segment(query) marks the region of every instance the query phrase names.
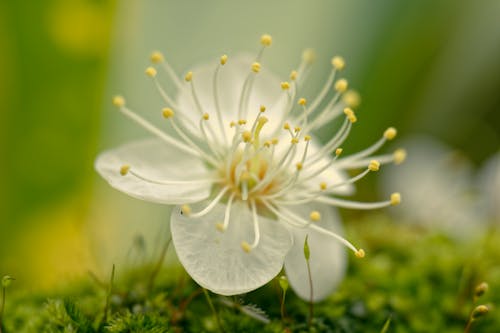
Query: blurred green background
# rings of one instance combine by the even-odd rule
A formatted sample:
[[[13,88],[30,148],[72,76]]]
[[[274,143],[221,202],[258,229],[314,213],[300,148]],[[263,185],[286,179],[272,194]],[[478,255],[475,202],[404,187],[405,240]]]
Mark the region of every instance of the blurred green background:
[[[388,125],[396,126],[403,137],[425,132],[460,150],[478,166],[500,147],[500,4],[497,0],[461,1],[335,0],[299,1],[293,0],[239,2],[229,1],[37,0],[31,1],[3,0],[0,7],[0,275],[9,274],[18,278],[20,284],[34,288],[49,287],[90,270],[98,272],[109,271],[109,263],[124,260],[131,246],[142,244],[141,233],[151,246],[145,252],[155,249],[154,233],[167,238],[168,209],[136,201],[109,188],[94,171],[93,162],[99,151],[146,134],[115,112],[108,104],[114,94],[122,92],[136,109],[151,117],[161,105],[152,86],[143,74],[151,50],[162,50],[179,74],[193,64],[226,53],[230,55],[242,51],[256,51],[261,33],[273,34],[274,44],[265,57],[265,65],[284,77],[298,64],[302,50],[308,46],[316,49],[318,58],[305,94],[317,91],[328,73],[330,57],[339,53],[346,58],[348,66],[344,74],[363,97],[358,113],[360,121],[350,137],[347,150],[359,149],[373,143]],[[374,178],[362,184],[358,199],[376,200],[376,183]]]

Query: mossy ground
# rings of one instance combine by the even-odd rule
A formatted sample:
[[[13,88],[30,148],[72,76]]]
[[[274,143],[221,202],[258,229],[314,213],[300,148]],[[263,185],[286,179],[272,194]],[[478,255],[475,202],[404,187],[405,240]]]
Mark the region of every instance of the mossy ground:
[[[349,237],[366,250],[368,256],[361,260],[352,256],[347,276],[340,287],[328,300],[314,305],[314,318],[308,325],[309,304],[299,299],[289,290],[286,297],[285,308],[286,315],[282,319],[280,309],[282,292],[276,279],[257,291],[238,297],[220,297],[210,293],[210,298],[218,315],[217,321],[202,290],[186,274],[164,267],[155,278],[151,279],[155,264],[127,271],[118,268],[111,291],[108,283],[89,278],[76,283],[55,294],[33,294],[16,290],[15,283],[9,287],[3,321],[3,333],[46,332],[241,332],[380,332],[390,317],[389,332],[464,332],[471,311],[479,304],[487,304],[491,312],[473,323],[470,332],[500,332],[500,314],[497,307],[500,302],[500,234],[493,229],[476,239],[457,241],[442,235],[432,234],[413,226],[396,224],[381,217],[371,216],[348,226]],[[474,287],[485,280],[489,285],[489,291],[474,301]]]

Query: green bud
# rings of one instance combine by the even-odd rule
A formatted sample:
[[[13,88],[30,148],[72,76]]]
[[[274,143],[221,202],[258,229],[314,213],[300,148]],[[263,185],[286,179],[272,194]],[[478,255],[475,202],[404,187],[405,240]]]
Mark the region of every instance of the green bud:
[[[489,286],[486,282],[482,282],[475,288],[474,295],[477,299],[478,298],[482,296],[488,291],[489,287]]]
[[[308,235],[306,235],[304,245],[304,256],[307,261],[309,261],[310,255],[310,251],[308,243]]]
[[[286,292],[289,286],[288,279],[287,281],[286,275],[285,277],[284,275],[280,277],[279,280],[280,287],[282,288],[283,292]]]
[[[2,278],[2,283],[1,283],[3,288],[5,288],[9,287],[12,281],[15,280],[13,277],[7,275]]]
[[[489,310],[488,306],[484,305],[478,305],[472,312],[471,316],[472,320],[475,320],[487,314],[488,314]]]

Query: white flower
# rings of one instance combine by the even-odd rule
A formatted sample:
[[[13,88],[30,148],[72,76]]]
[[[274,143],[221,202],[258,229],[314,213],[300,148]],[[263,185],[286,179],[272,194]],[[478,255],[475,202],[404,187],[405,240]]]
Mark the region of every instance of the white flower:
[[[496,224],[500,224],[500,151],[491,156],[484,163],[478,174],[478,187],[481,197],[481,201],[482,207],[486,213],[486,217],[492,220]]]
[[[421,225],[433,230],[437,230],[459,238],[469,238],[473,234],[481,231],[480,224],[484,219],[473,185],[473,171],[471,163],[461,154],[435,139],[427,136],[416,136],[405,140],[403,144],[411,153],[407,163],[402,167],[394,168],[382,176],[382,184],[387,194],[395,184],[404,188],[405,207],[398,207],[392,211],[400,220]]]
[[[397,134],[394,128],[389,128],[378,142],[365,150],[341,159],[341,144],[345,141],[356,118],[352,109],[358,98],[354,92],[347,91],[347,80],[335,78],[344,65],[344,59],[337,57],[332,58],[332,70],[323,88],[311,103],[296,95],[309,71],[314,54],[307,50],[297,70],[291,73],[289,81],[282,82],[260,65],[264,49],[271,45],[271,37],[265,34],[261,39],[262,47],[256,58],[222,56],[219,62],[201,66],[187,73],[183,83],[159,52],[152,54],[152,63],[163,70],[173,86],[177,87],[177,99],[173,99],[160,82],[155,67],[149,67],[146,71],[166,103],[162,111],[165,123],[155,126],[127,107],[122,97],[115,97],[114,103],[123,114],[147,130],[155,138],[128,144],[101,154],[96,161],[96,169],[113,187],[134,197],[148,201],[176,206],[171,214],[171,231],[174,245],[181,263],[198,284],[216,293],[227,295],[244,293],[260,287],[276,276],[284,266],[291,285],[301,298],[310,299],[310,291],[306,264],[303,252],[304,239],[308,234],[313,287],[313,300],[320,300],[329,295],[342,278],[346,268],[345,245],[361,258],[365,254],[341,236],[342,230],[334,207],[373,209],[400,203],[400,196],[395,192],[387,202],[360,203],[333,197],[353,193],[353,184],[371,171],[377,171],[381,163],[399,162],[405,157],[402,151],[374,159],[369,156]],[[338,117],[345,118],[340,128],[325,145],[320,146],[311,134],[325,124]],[[366,168],[354,178],[346,178],[345,169]],[[173,135],[159,128],[169,126]],[[328,98],[333,88],[334,94]]]

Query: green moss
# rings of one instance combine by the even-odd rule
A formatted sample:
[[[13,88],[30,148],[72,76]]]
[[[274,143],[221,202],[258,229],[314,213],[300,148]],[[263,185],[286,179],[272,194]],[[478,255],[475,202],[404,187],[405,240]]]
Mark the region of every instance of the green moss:
[[[479,304],[500,305],[500,270],[497,264],[500,260],[500,235],[493,231],[482,237],[461,242],[450,239],[442,235],[433,235],[411,226],[394,224],[382,217],[371,217],[348,227],[349,236],[364,248],[368,255],[363,259],[352,257],[348,274],[337,292],[327,300],[315,305],[313,323],[308,327],[309,304],[299,299],[289,289],[285,304],[285,319],[281,318],[281,289],[277,279],[256,291],[240,297],[223,297],[209,294],[225,332],[380,332],[384,329],[388,332],[463,332],[472,309]],[[103,285],[89,279],[75,284],[58,295],[28,294],[15,290],[15,283],[9,288],[8,303],[4,315],[4,332],[145,332],[155,333],[178,332],[219,332],[217,321],[200,288],[185,274],[172,273],[172,269],[166,268],[159,272],[154,283],[150,283],[151,265],[117,275],[109,294],[109,285]],[[500,331],[500,316],[496,307],[490,306],[491,312],[473,324],[471,332]],[[473,300],[474,287],[484,281],[489,282],[489,290],[477,300]]]

